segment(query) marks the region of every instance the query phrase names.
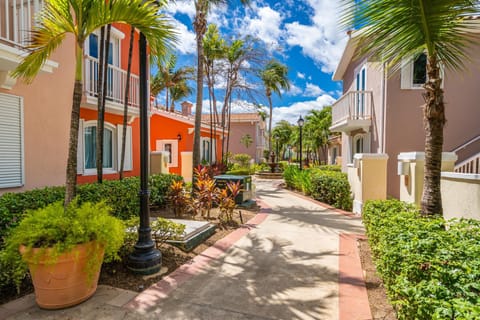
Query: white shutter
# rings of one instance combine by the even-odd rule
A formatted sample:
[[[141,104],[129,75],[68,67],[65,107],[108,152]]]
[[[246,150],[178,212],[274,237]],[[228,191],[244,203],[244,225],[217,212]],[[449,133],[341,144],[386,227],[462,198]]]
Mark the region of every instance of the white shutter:
[[[77,152],[77,174],[83,174],[84,172],[84,124],[84,120],[80,118],[79,123],[78,137]]]
[[[16,187],[24,185],[24,161],[23,138],[23,98],[11,95],[0,94],[0,188]]]
[[[412,58],[403,58],[401,64],[401,89],[410,89],[412,88],[413,78],[412,80],[413,72],[413,62]]]
[[[124,171],[129,171],[133,170],[132,147],[132,128],[131,126],[127,126],[126,137],[125,152]],[[117,158],[118,170],[120,170],[121,161],[122,141],[123,125],[117,125]]]

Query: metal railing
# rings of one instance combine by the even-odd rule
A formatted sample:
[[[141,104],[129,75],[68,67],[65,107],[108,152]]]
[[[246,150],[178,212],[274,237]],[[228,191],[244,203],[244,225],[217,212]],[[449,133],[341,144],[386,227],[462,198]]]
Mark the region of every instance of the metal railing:
[[[345,94],[338,100],[333,104],[332,111],[332,124],[334,125],[345,120],[364,120],[371,119],[372,113],[372,91],[350,91]]]
[[[114,102],[123,105],[124,101],[126,80],[127,78],[127,72],[115,66],[109,65],[106,76],[107,81],[106,100]],[[85,57],[84,74],[84,90],[87,95],[94,97],[98,97],[98,92],[97,88],[98,82],[98,68],[99,64],[97,58],[87,56]],[[139,77],[136,75],[130,75],[129,106],[139,108]]]
[[[454,171],[459,173],[463,173],[480,174],[480,153],[477,154],[463,161],[457,165],[455,166]]]
[[[0,0],[0,41],[6,43],[19,47],[23,47],[27,45],[30,38],[30,32],[34,24],[34,19],[37,12],[39,12],[43,4],[43,0]]]

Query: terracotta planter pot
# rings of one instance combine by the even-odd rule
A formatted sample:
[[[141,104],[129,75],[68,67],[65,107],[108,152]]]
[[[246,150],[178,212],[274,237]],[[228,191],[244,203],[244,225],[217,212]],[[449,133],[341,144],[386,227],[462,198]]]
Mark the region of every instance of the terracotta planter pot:
[[[94,294],[96,290],[101,266],[103,259],[104,251],[103,247],[97,247],[95,242],[91,242],[78,245],[69,252],[62,254],[56,258],[52,258],[51,253],[52,249],[39,249],[35,248],[25,255],[26,248],[21,245],[20,250],[24,259],[28,264],[35,290],[35,296],[37,304],[42,308],[47,309],[60,309],[76,305],[86,300]]]

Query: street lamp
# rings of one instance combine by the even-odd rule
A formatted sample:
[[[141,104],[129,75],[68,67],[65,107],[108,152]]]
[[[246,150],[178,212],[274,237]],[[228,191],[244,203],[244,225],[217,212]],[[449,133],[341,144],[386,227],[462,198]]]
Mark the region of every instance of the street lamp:
[[[140,200],[140,225],[138,229],[138,240],[134,247],[134,252],[129,256],[128,263],[128,267],[133,273],[148,275],[158,272],[161,268],[162,256],[159,250],[157,250],[151,236],[149,207],[148,172],[148,159],[149,153],[148,130],[148,95],[147,78],[148,74],[147,59],[147,43],[144,35],[140,33],[139,44],[139,78],[140,132],[140,190],[139,194]]]
[[[279,160],[279,147],[278,143],[279,137],[280,136],[276,135],[274,137],[276,144],[276,161],[278,164]]]
[[[304,124],[304,120],[300,114],[300,116],[297,122],[297,123],[299,127],[299,131],[300,153],[299,158],[300,156],[300,170],[302,170],[302,128]]]

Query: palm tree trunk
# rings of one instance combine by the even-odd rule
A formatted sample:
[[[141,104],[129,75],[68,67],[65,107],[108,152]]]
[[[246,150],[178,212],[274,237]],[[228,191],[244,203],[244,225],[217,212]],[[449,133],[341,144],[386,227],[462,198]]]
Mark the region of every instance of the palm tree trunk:
[[[131,27],[130,40],[129,45],[126,82],[125,87],[123,118],[122,136],[121,157],[119,173],[119,179],[122,180],[124,176],[124,167],[126,147],[127,120],[128,114],[128,103],[130,91],[130,85],[131,69],[133,50],[134,32],[135,28]]]
[[[103,98],[105,95],[105,91],[106,78],[104,65],[108,63],[106,60],[105,49],[105,27],[101,27],[100,32],[99,48],[98,65],[97,101],[97,111],[98,115],[97,119],[96,138],[96,158],[97,180],[98,183],[102,183],[103,177],[103,135],[104,113],[104,109]]]
[[[424,121],[426,133],[425,148],[424,186],[421,203],[421,210],[423,215],[443,214],[440,186],[441,184],[441,171],[443,140],[443,128],[446,121],[445,116],[445,107],[443,97],[443,91],[441,87],[441,80],[439,77],[439,69],[438,62],[435,57],[429,57],[427,65],[428,80],[425,85],[426,94],[425,97],[426,103],[424,107]]]
[[[80,111],[80,107],[83,90],[82,74],[83,58],[83,43],[77,43],[76,50],[76,55],[75,78],[72,104],[70,128],[67,163],[66,174],[66,184],[64,204],[65,209],[74,198],[76,193],[77,175],[77,163],[78,141]]]
[[[201,124],[203,92],[204,51],[203,48],[203,37],[206,31],[206,0],[199,0],[196,4],[196,14],[194,22],[194,28],[196,33],[197,55],[197,87],[196,98],[195,121],[193,151],[192,161],[193,165],[192,170],[200,164],[200,142]]]

